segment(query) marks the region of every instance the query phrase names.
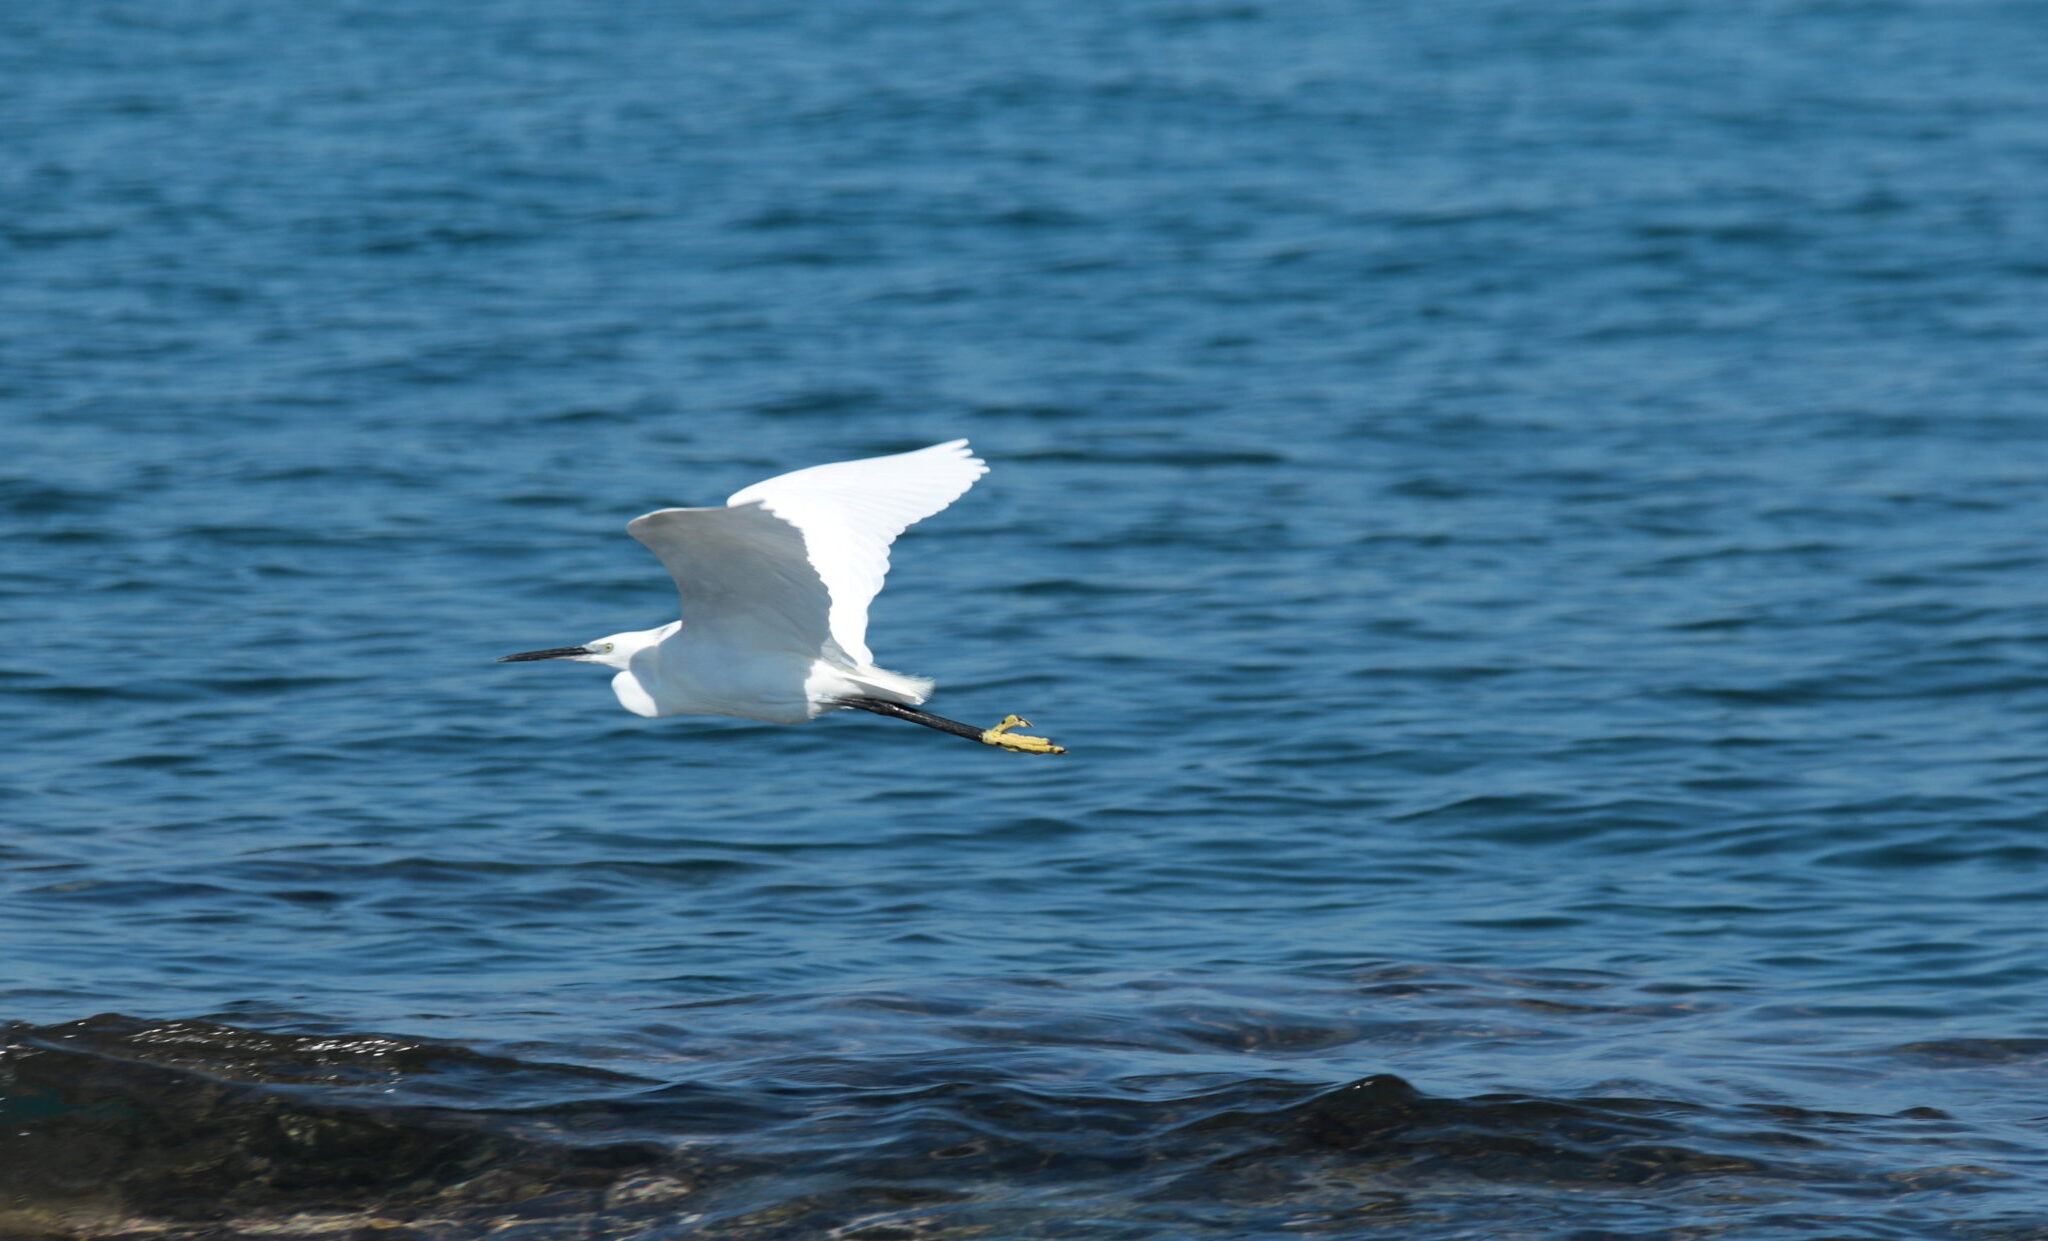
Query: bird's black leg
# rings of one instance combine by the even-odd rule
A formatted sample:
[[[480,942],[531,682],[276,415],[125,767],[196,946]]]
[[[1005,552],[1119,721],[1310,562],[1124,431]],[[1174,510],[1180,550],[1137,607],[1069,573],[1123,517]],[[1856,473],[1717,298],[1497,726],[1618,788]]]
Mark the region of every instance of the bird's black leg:
[[[1029,722],[1011,714],[993,728],[983,729],[891,701],[866,697],[850,697],[838,700],[840,706],[897,718],[1015,752],[1064,753],[1065,749],[1045,739],[1017,734],[1010,730],[1019,727],[1030,727]]]
[[[906,720],[949,733],[978,740],[984,730],[962,722],[949,719],[895,702],[875,698],[853,697],[839,700],[841,706]]]

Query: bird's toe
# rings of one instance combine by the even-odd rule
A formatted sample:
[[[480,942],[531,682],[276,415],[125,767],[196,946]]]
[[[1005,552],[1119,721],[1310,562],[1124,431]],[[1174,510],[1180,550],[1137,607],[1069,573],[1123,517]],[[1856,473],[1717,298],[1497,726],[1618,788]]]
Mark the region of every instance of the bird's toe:
[[[1030,721],[1011,713],[995,726],[984,731],[979,738],[983,743],[1015,752],[1057,754],[1066,752],[1064,747],[1059,746],[1044,738],[1019,734],[1011,731],[1020,727],[1030,727]]]

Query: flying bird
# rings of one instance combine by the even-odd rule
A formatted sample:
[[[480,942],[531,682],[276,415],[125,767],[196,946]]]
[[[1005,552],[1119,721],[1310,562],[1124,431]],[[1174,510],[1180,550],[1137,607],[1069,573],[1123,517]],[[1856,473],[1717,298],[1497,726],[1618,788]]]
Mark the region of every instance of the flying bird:
[[[623,707],[641,716],[722,715],[793,725],[845,707],[902,719],[1017,753],[1065,753],[1049,740],[1013,731],[1032,725],[1014,714],[986,730],[919,710],[935,682],[877,667],[866,643],[868,612],[889,568],[889,547],[905,528],[946,508],[988,470],[961,439],[907,453],[814,466],[752,484],[731,496],[724,507],[661,509],[635,518],[626,530],[655,554],[676,582],[683,619],[649,630],[618,633],[582,645],[516,653],[497,662],[568,660],[616,668],[611,686]]]

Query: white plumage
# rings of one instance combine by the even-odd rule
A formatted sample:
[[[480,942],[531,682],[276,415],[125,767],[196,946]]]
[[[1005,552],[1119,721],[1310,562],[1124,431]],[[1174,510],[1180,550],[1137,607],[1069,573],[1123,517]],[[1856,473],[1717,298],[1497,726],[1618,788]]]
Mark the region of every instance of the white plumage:
[[[912,709],[929,695],[933,682],[876,667],[866,641],[868,610],[889,569],[890,547],[906,527],[947,507],[988,470],[962,439],[911,452],[800,469],[745,487],[717,508],[671,508],[650,512],[630,522],[627,531],[657,555],[679,588],[682,618],[657,629],[619,633],[581,646],[520,653],[504,660],[568,659],[614,667],[613,689],[622,705],[639,715],[713,714],[796,724],[847,705],[894,715],[1012,750],[1062,752],[1048,742],[1009,731],[1023,723],[1014,716],[986,731]]]
[[[966,440],[958,440],[907,453],[808,467],[753,484],[730,496],[724,509],[661,509],[628,524],[627,531],[651,549],[678,581],[685,623],[695,627],[694,614],[746,614],[751,622],[770,616],[801,631],[806,646],[812,645],[821,621],[840,654],[857,666],[873,663],[865,638],[869,608],[890,567],[890,546],[907,527],[946,508],[988,471],[985,463],[971,454]],[[706,582],[719,580],[735,593],[722,600],[711,598]],[[817,589],[825,591],[830,611],[819,615]],[[790,541],[784,528],[793,528],[799,539]]]
[[[627,645],[636,645],[613,684],[622,704],[641,715],[718,714],[792,723],[816,717],[850,695],[868,694],[917,704],[929,694],[932,683],[875,667],[865,637],[869,607],[888,573],[890,546],[906,527],[945,508],[987,471],[962,439],[908,453],[811,467],[772,478],[737,491],[722,508],[671,508],[645,514],[628,524],[628,532],[654,552],[677,582],[683,620],[640,635],[654,641],[637,644],[608,638],[614,657]]]

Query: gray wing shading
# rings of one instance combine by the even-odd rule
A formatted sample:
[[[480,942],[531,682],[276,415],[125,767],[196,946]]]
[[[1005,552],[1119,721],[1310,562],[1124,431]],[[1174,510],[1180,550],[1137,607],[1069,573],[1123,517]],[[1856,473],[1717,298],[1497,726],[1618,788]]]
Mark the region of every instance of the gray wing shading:
[[[720,508],[673,508],[650,512],[628,523],[628,532],[656,555],[677,583],[684,627],[696,639],[721,644],[736,652],[771,649],[816,658],[831,640],[831,594],[808,558],[804,537],[795,526],[756,503]]]
[[[829,630],[838,647],[859,666],[874,662],[865,640],[869,608],[889,569],[891,544],[906,527],[947,507],[988,470],[984,462],[973,456],[965,440],[957,440],[906,453],[809,467],[756,483],[734,494],[727,503],[734,506],[760,505],[799,530],[811,568],[829,592]]]

